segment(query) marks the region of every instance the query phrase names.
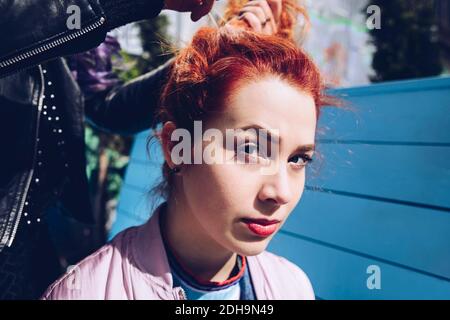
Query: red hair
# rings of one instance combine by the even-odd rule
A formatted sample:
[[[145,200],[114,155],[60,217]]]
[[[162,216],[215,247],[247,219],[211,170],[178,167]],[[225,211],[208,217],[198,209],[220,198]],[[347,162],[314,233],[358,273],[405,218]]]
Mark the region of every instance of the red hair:
[[[235,88],[247,82],[269,76],[278,77],[291,85],[312,96],[315,103],[318,119],[321,107],[328,104],[333,100],[324,94],[324,85],[319,70],[313,61],[292,39],[293,29],[297,17],[295,13],[300,13],[306,16],[306,12],[291,1],[284,0],[279,33],[270,36],[257,33],[248,29],[242,20],[235,20],[242,28],[234,28],[232,32],[227,28],[202,28],[194,36],[191,44],[179,52],[169,74],[169,79],[163,90],[160,107],[157,111],[155,119],[156,123],[171,121],[179,128],[183,128],[192,133],[195,120],[206,120],[217,112],[226,109],[226,100]],[[248,1],[236,0],[229,3],[228,14],[237,14],[236,5]],[[170,172],[166,162],[163,168],[164,178],[170,183]],[[168,194],[166,189],[163,194]]]

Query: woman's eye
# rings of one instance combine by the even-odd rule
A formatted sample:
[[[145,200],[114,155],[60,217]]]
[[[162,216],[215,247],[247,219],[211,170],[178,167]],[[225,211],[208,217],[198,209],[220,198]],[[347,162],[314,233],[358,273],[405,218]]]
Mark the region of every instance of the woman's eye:
[[[291,158],[291,161],[298,166],[302,166],[301,167],[305,166],[309,163],[313,161],[313,159],[309,156],[305,154],[301,154],[303,155],[297,155]]]
[[[244,152],[248,154],[254,154],[255,150],[257,155],[258,151],[258,146],[254,144],[247,144],[245,145],[244,146]]]
[[[257,155],[259,150],[258,151],[258,146],[255,144],[244,144],[246,145],[242,145],[237,149],[238,153],[242,153],[242,152],[246,154],[252,155]],[[256,154],[255,153],[256,151]]]
[[[264,164],[268,161],[267,156],[263,154],[261,149],[258,144],[252,143],[247,143],[249,144],[241,145],[237,150],[236,155],[239,157],[240,154],[243,158],[241,160],[245,161],[245,163],[248,159],[250,162],[248,163],[253,163]]]

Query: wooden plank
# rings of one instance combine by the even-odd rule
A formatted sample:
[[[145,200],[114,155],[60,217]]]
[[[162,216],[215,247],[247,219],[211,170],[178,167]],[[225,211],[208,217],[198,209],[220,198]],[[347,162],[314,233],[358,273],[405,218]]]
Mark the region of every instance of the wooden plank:
[[[122,189],[121,194],[119,199],[118,210],[120,210],[127,213],[129,216],[142,223],[146,221],[150,216],[152,211],[151,210],[152,206],[150,196],[148,192],[144,190],[140,190],[136,188],[124,185]]]
[[[296,264],[303,269],[310,279],[316,295],[323,299],[450,299],[450,282],[428,276],[382,262],[331,248],[308,241],[280,233],[273,238],[269,246],[268,250],[286,258]],[[367,268],[372,265],[379,266],[381,273],[381,289],[368,290],[367,283],[368,276]]]
[[[335,108],[324,108],[318,126],[319,130],[318,139],[327,139],[343,141],[355,140],[360,141],[380,141],[400,143],[433,143],[450,144],[450,77],[441,79],[433,79],[430,84],[415,82],[411,85],[402,83],[384,84],[379,87],[374,86],[352,89],[335,90],[330,93],[344,96],[347,106],[352,108],[352,111]]]
[[[147,148],[147,135],[136,137],[131,154],[131,159],[147,163],[150,163],[158,165],[164,163],[164,159],[160,145],[157,140],[153,140],[148,146],[148,151]]]
[[[403,265],[407,267],[450,279],[450,214],[443,212],[395,204],[317,192],[305,191],[299,203],[290,215],[284,226],[283,230],[338,246],[395,263]]]
[[[376,83],[368,85],[350,87],[334,89],[330,89],[328,93],[335,94],[343,94],[354,97],[359,96],[364,96],[381,95],[397,93],[414,92],[421,91],[423,92],[431,90],[446,90],[450,88],[450,77],[447,76],[443,77],[434,77],[417,79],[394,81],[388,81],[381,83]]]
[[[450,147],[406,146],[347,144],[319,144],[316,150],[320,153],[312,167],[307,170],[307,185],[315,187],[343,191],[416,203],[447,208],[450,212]]]
[[[150,163],[146,163],[136,162],[132,160],[129,163],[125,177],[125,184],[145,190],[150,191],[153,186],[158,182],[161,177],[161,169],[160,167]]]

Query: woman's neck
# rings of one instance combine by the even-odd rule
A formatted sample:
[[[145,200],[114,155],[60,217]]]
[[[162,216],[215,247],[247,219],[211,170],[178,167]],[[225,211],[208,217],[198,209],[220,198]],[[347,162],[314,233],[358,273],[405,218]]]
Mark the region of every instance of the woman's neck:
[[[162,219],[161,230],[168,245],[172,252],[180,263],[198,278],[209,281],[222,282],[229,278],[235,266],[237,259],[237,254],[226,250],[213,239],[209,237],[202,227],[197,223],[195,217],[187,210],[188,206],[182,206],[178,197],[177,202],[169,200],[166,207],[166,212],[161,213],[160,218]]]

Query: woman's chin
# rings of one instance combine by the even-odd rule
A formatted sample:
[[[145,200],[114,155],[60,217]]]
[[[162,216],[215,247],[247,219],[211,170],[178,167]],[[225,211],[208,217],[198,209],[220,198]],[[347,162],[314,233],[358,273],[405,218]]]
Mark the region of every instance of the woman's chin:
[[[239,242],[236,246],[234,252],[235,252],[240,255],[247,256],[254,256],[258,255],[264,251],[265,251],[269,243],[270,242],[265,239],[261,239],[258,241],[247,242],[245,241],[239,241]]]

